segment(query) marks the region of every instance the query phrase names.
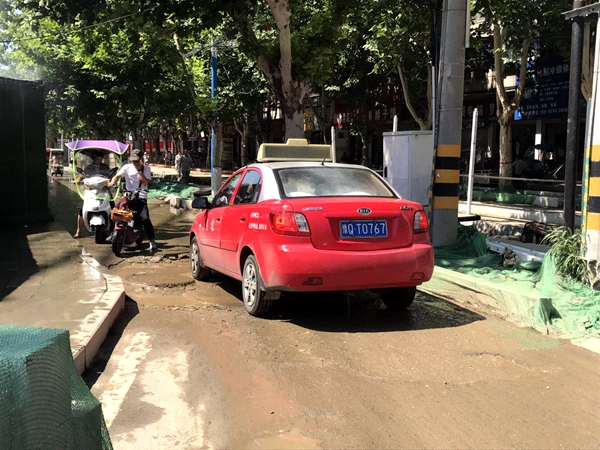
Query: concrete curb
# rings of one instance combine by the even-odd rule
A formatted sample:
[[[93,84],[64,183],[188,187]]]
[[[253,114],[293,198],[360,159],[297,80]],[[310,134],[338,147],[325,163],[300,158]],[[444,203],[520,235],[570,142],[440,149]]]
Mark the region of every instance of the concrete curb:
[[[125,290],[121,278],[110,274],[88,253],[84,250],[80,256],[84,263],[88,265],[98,272],[105,279],[107,288],[95,307],[93,311],[84,321],[95,321],[93,331],[83,340],[83,344],[76,348],[72,348],[73,357],[77,370],[81,374],[90,366],[100,347],[106,338],[109,330],[112,326],[119,315],[124,311],[125,303]]]

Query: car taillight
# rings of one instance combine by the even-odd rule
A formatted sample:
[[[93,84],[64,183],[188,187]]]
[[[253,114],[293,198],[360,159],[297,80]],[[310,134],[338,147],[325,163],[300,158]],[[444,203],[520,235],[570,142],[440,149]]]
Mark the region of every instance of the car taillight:
[[[271,227],[275,233],[287,235],[297,235],[308,236],[310,232],[306,218],[303,214],[290,212],[279,212],[275,213],[270,213],[270,219]]]
[[[427,218],[424,211],[421,210],[416,212],[414,218],[413,234],[425,233],[428,232],[428,225]]]

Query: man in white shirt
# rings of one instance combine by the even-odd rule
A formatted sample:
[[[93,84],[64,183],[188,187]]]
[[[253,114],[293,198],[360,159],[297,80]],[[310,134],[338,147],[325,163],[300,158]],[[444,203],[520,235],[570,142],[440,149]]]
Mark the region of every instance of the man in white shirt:
[[[149,165],[144,165],[142,160],[143,154],[141,150],[135,149],[131,153],[130,159],[131,163],[123,165],[107,186],[112,187],[117,183],[120,178],[124,178],[126,191],[132,192],[139,188],[139,200],[131,202],[131,206],[139,215],[143,223],[146,234],[150,242],[150,251],[157,251],[157,245],[155,241],[155,232],[149,216],[149,212],[147,204],[148,192],[148,184],[152,177]]]

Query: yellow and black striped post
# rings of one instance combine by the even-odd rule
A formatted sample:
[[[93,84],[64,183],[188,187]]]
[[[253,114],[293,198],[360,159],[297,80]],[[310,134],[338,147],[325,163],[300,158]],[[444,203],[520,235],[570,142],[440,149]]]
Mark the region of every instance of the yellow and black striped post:
[[[593,260],[600,260],[600,142],[593,144],[591,148],[586,153],[586,157],[582,213],[582,219],[583,236],[586,249],[586,258]],[[594,135],[594,141],[599,140]]]
[[[460,145],[438,144],[435,161],[435,166],[433,192],[433,210],[449,210],[458,211],[459,198],[458,200],[460,173],[459,175],[461,149]]]

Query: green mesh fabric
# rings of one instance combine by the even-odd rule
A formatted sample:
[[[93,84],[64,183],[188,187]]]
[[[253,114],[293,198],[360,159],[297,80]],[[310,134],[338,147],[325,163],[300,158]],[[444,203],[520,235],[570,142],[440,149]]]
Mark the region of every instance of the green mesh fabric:
[[[99,401],[93,396],[77,371],[72,358],[68,331],[59,329],[0,326],[0,450],[40,449],[47,450],[59,449],[64,450],[108,450],[112,448]]]
[[[428,290],[442,294],[449,290],[463,288],[471,289],[493,298],[495,307],[502,309],[521,322],[540,330],[557,332],[573,338],[591,336],[600,336],[600,292],[558,274],[551,257],[547,256],[542,263],[531,261],[518,262],[513,268],[504,268],[502,255],[487,251],[485,235],[477,231],[475,226],[462,226],[458,227],[458,238],[454,245],[435,247],[436,268],[433,281],[423,286]]]
[[[160,180],[153,180],[148,193],[148,198],[153,198],[166,197],[169,195],[175,195],[187,199],[193,199],[194,197],[193,193],[199,190],[198,186],[191,186],[179,183]]]

